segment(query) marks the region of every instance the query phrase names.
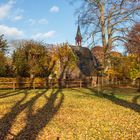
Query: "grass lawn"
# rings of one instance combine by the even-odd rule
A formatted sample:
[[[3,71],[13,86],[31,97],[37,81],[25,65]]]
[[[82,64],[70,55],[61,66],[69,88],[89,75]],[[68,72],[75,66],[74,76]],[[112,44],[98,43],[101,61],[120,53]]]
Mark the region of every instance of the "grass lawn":
[[[4,140],[5,139],[10,140],[14,139],[15,140],[56,140],[59,138],[61,140],[119,140],[123,139],[128,140],[140,140],[140,93],[138,93],[134,90],[130,89],[115,89],[108,88],[98,91],[95,89],[86,89],[82,88],[80,89],[76,88],[74,89],[64,89],[60,90],[54,89],[44,90],[46,89],[26,90],[0,90],[0,140]]]

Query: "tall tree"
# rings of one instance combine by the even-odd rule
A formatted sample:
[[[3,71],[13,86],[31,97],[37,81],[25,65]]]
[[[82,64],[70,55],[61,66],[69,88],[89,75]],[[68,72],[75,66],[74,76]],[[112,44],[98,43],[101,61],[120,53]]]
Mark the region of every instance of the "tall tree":
[[[135,65],[133,67],[133,72],[131,72],[133,75],[134,71],[136,74],[134,74],[138,76],[137,77],[135,77],[139,79],[139,90],[140,92],[140,23],[137,23],[128,34],[127,39],[128,39],[127,43],[125,43],[126,48],[128,53],[131,54],[135,55]],[[135,67],[135,71],[134,70]]]
[[[36,75],[40,74],[42,71],[41,67],[39,66],[39,62],[42,57],[44,57],[45,53],[45,49],[43,45],[40,43],[32,41],[22,41],[24,42],[19,42],[19,46],[15,51],[13,55],[13,65],[15,69],[16,74],[21,76],[25,76],[30,75],[30,77],[34,77]]]
[[[60,73],[59,78],[61,80],[63,79],[66,72],[67,71],[71,72],[69,71],[71,71],[76,67],[77,59],[73,52],[67,43],[63,43],[65,44],[60,44],[59,46],[55,48],[54,53],[55,53],[60,65],[59,66]]]
[[[4,54],[4,52],[3,54],[0,50],[0,77],[6,76],[6,58]]]
[[[8,44],[7,46],[7,40],[6,40],[2,37],[4,37],[4,35],[0,35],[0,51],[4,53],[5,53],[5,52],[7,49]]]
[[[25,51],[21,48],[17,48],[13,53],[12,58],[12,60],[13,58],[12,63],[14,74],[14,76],[20,76],[24,77],[29,76],[29,69],[28,62],[26,58]]]
[[[83,2],[83,4],[81,8],[79,8],[77,12],[78,12],[80,21],[79,21],[83,27],[85,27],[86,31],[85,29],[86,34],[88,34],[88,38],[93,38],[93,36],[95,40],[99,38],[102,40],[102,45],[104,46],[104,50],[105,60],[104,65],[107,69],[108,61],[108,60],[110,52],[114,46],[118,45],[118,43],[127,41],[126,40],[125,35],[128,31],[131,25],[135,21],[138,14],[140,14],[140,5],[139,1],[135,0],[82,0]]]
[[[3,39],[4,35],[0,35],[0,76],[6,76],[6,67],[7,69],[6,64],[7,66],[6,62],[6,58],[5,53],[7,49],[7,42],[4,38]]]
[[[48,50],[51,48],[47,48],[46,45],[46,44],[40,42],[30,41],[22,41],[24,42],[19,42],[19,46],[15,51],[13,55],[13,66],[15,70],[16,74],[16,75],[25,76],[30,76],[33,80],[35,76],[39,76],[48,77],[51,73],[53,70],[55,63],[55,58],[53,58],[53,53],[50,53],[52,52]]]
[[[140,23],[137,23],[128,34],[127,39],[128,39],[127,43],[125,43],[126,48],[128,53],[135,54],[138,58],[139,63],[140,61]]]

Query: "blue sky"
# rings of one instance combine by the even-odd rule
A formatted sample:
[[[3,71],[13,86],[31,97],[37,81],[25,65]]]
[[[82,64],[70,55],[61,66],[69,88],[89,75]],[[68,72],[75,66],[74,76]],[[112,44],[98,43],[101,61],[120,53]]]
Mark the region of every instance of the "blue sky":
[[[68,41],[69,43],[74,44],[75,42],[75,36],[77,28],[76,22],[77,18],[74,14],[76,8],[79,7],[78,3],[74,5],[72,5],[67,1],[69,0],[0,0],[0,34],[4,34],[6,39],[10,40],[25,39],[31,39],[43,41],[47,43],[60,43]]]

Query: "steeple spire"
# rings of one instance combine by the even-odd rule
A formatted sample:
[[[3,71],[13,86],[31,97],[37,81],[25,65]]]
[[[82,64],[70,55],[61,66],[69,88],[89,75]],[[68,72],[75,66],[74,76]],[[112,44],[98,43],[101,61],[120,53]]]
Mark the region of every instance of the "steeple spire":
[[[78,24],[77,33],[75,38],[76,44],[76,46],[82,46],[82,37],[80,29],[79,22]]]

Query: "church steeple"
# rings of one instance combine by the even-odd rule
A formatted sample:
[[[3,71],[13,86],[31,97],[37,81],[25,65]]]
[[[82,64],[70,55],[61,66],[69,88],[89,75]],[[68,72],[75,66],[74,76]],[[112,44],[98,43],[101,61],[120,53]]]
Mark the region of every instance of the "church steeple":
[[[76,44],[76,46],[82,46],[82,37],[80,29],[80,26],[78,24],[77,33],[75,38]]]

